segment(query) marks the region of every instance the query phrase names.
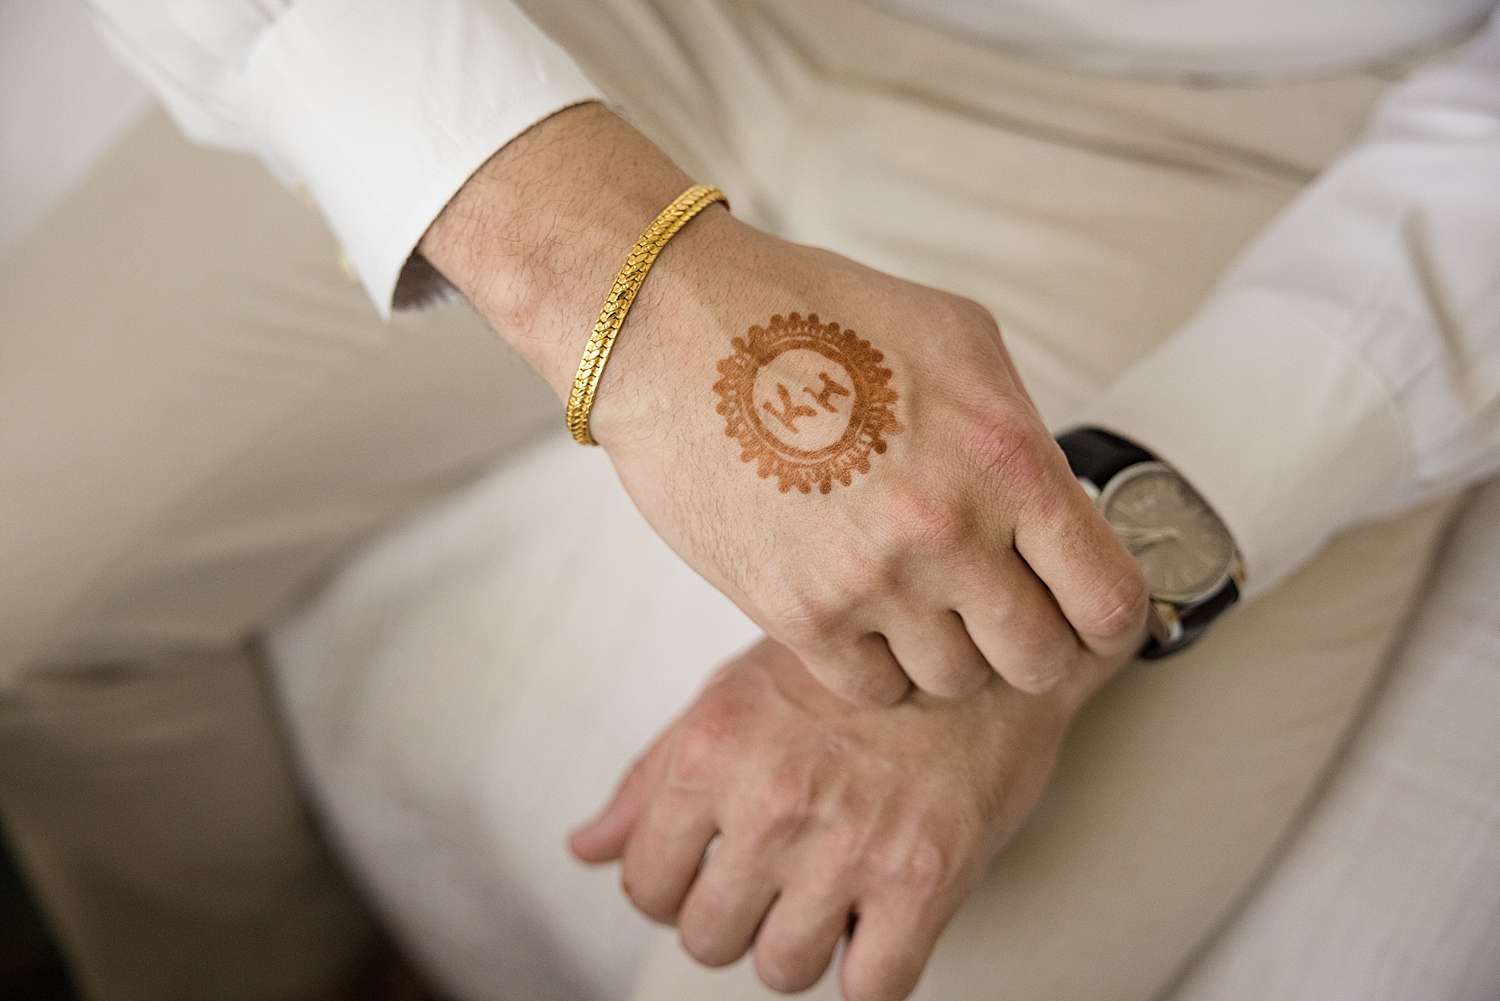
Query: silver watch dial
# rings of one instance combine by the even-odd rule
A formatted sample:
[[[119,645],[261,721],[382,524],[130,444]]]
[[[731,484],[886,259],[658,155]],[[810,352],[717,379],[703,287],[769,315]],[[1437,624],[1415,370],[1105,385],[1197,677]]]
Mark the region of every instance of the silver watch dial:
[[[1160,462],[1149,462],[1130,467],[1112,479],[1098,501],[1101,510],[1140,564],[1152,597],[1178,604],[1189,604],[1211,596],[1223,583],[1231,569],[1235,553],[1233,541],[1224,525],[1196,492],[1178,474]]]

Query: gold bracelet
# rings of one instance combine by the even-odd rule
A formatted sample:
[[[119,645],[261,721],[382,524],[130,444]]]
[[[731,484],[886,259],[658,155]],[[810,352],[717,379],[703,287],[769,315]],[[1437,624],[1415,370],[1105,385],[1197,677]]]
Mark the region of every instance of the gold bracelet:
[[[704,208],[716,202],[728,203],[726,196],[716,186],[695,185],[681,195],[659,214],[638,240],[620,271],[606,300],[583,353],[567,403],[566,423],[574,439],[584,445],[598,445],[589,430],[589,418],[595,395],[613,344],[637,293],[652,265],[668,241],[691,219]]]

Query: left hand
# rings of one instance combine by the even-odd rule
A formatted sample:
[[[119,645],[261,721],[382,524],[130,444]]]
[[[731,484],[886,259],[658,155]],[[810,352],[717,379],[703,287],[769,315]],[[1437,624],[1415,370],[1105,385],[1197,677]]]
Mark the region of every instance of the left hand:
[[[794,653],[814,677],[850,702],[891,705],[913,685],[931,694],[961,698],[998,675],[1032,694],[1114,672],[1139,650],[1146,634],[1147,594],[1140,567],[1077,482],[1022,384],[995,321],[980,304],[758,231],[715,204],[667,243],[619,332],[588,423],[643,516],[680,557]],[[691,180],[630,124],[596,104],[563,110],[515,139],[470,179],[423,237],[421,251],[567,399],[604,294],[641,231]]]
[[[623,889],[636,906],[655,921],[678,924],[684,948],[706,966],[728,965],[754,946],[756,971],[767,987],[786,992],[808,988],[822,976],[841,937],[852,934],[840,978],[848,1001],[900,1001],[913,990],[938,937],[990,861],[1031,811],[1042,791],[1068,723],[1087,693],[1070,687],[1028,696],[995,677],[973,697],[948,701],[916,691],[892,708],[862,708],[843,701],[819,685],[787,649],[767,639],[719,671],[701,695],[632,768],[604,813],[571,837],[572,852],[588,863],[623,859]]]

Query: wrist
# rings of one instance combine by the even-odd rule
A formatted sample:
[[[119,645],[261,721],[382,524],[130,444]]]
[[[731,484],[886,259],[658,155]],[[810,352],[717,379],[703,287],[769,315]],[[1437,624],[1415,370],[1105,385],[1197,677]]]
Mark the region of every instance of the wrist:
[[[466,183],[434,221],[418,246],[425,257],[475,305],[497,331],[565,398],[600,307],[631,247],[658,213],[693,182],[660,149],[604,106],[593,102],[566,109],[537,124],[493,155]]]

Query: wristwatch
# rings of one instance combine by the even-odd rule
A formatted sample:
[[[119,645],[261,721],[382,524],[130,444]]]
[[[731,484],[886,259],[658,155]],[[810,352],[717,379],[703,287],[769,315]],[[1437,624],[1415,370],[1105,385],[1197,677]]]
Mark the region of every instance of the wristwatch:
[[[1141,566],[1150,593],[1150,636],[1139,656],[1155,660],[1183,649],[1199,637],[1210,623],[1238,600],[1244,580],[1243,564],[1233,539],[1223,521],[1179,473],[1136,444],[1099,428],[1082,428],[1066,432],[1057,438],[1074,474]]]

